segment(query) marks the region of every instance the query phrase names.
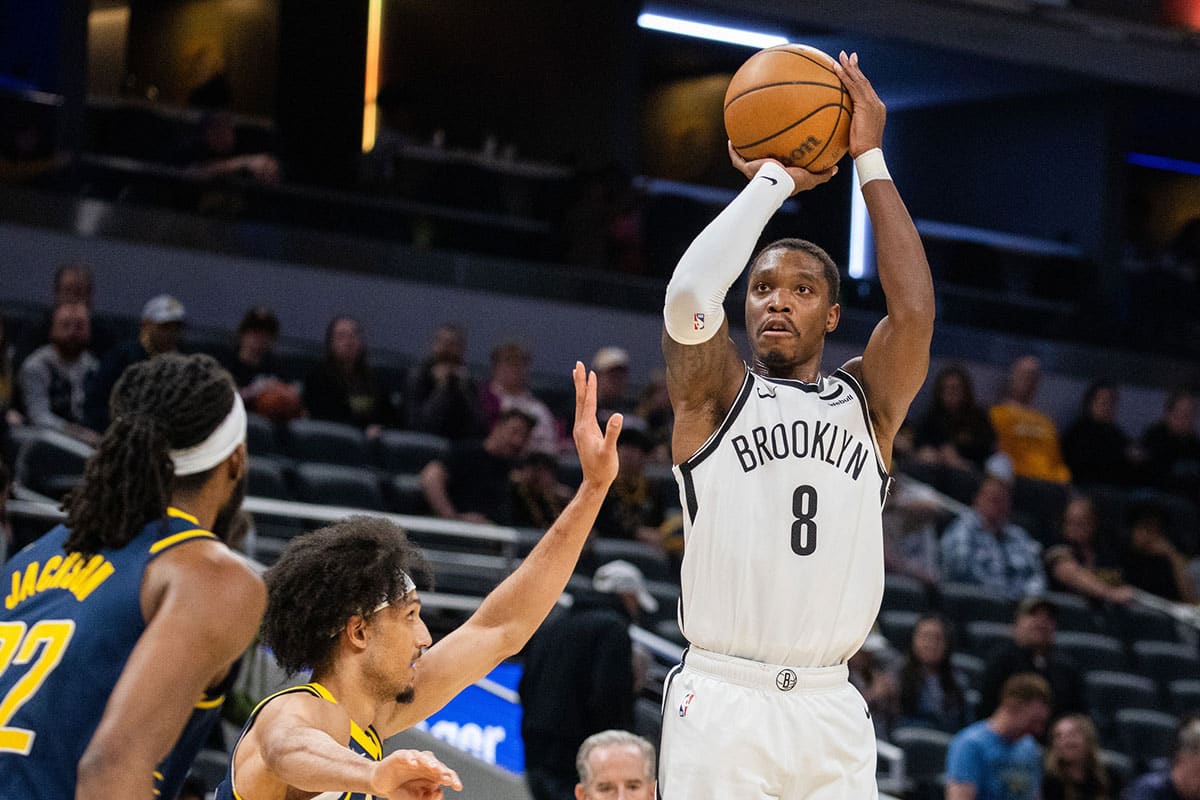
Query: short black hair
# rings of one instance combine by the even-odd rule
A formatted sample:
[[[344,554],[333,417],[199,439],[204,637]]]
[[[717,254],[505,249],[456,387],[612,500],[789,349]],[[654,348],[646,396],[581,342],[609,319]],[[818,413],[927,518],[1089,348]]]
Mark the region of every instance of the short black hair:
[[[249,331],[261,331],[273,337],[279,336],[280,326],[279,320],[271,309],[265,306],[255,306],[247,311],[240,323],[237,330],[239,336]]]
[[[819,246],[809,241],[797,238],[782,238],[769,243],[762,248],[752,259],[748,273],[752,273],[766,254],[775,250],[787,250],[804,252],[816,258],[822,265],[823,273],[828,289],[828,298],[830,306],[837,303],[840,295],[840,275],[837,265],[825,250]]]
[[[382,517],[354,516],[293,539],[265,576],[269,602],[262,623],[261,638],[273,652],[279,665],[290,674],[306,669],[319,673],[329,668],[338,633],[353,615],[369,618],[380,601],[398,599],[405,585],[401,572],[408,574],[419,588],[429,588],[431,575],[424,557],[399,526]]]

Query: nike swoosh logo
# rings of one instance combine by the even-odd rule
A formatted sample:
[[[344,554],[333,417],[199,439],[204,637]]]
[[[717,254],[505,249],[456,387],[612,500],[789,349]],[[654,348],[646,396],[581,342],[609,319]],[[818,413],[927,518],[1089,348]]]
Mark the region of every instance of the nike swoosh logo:
[[[778,180],[765,175],[761,175],[757,177],[759,177],[772,183],[772,185],[778,185]]]

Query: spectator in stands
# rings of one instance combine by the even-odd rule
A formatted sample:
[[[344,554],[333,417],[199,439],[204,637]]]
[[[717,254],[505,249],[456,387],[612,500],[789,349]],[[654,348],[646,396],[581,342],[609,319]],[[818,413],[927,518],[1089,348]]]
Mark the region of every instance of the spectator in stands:
[[[1150,773],[1139,777],[1130,787],[1125,796],[1125,800],[1200,800],[1200,713],[1193,712],[1183,718],[1176,733],[1170,768]]]
[[[1063,483],[1071,481],[1071,473],[1062,458],[1057,429],[1053,421],[1033,407],[1041,376],[1040,361],[1030,354],[1017,359],[1011,366],[1007,387],[1007,396],[1004,402],[990,408],[990,419],[997,436],[998,449],[1007,454],[1012,461],[1015,473],[1018,477]]]
[[[542,451],[532,450],[525,459],[523,465],[513,473],[514,507],[512,524],[522,527],[546,529],[561,512],[574,492],[557,478],[557,459],[552,455]]]
[[[236,176],[249,178],[264,184],[278,184],[283,177],[280,162],[270,153],[260,152],[250,153],[242,152],[233,115],[227,111],[219,110],[206,113],[201,119],[196,136],[185,145],[178,157],[179,162],[196,177],[209,178]]]
[[[514,516],[512,473],[518,468],[536,420],[516,408],[501,413],[486,439],[481,442],[470,440],[455,443],[446,461],[434,460],[427,464],[420,475],[423,492],[430,509],[439,517],[479,523],[512,524]]]
[[[980,683],[980,700],[976,715],[980,717],[991,714],[1001,700],[1002,687],[1007,679],[1016,674],[1033,672],[1044,678],[1052,689],[1051,706],[1054,717],[1067,713],[1088,713],[1083,679],[1077,666],[1054,649],[1057,621],[1057,607],[1045,597],[1032,595],[1022,600],[1016,612],[1012,633],[1012,641],[1003,645],[988,658]]]
[[[84,424],[93,431],[102,432],[108,427],[109,420],[108,403],[111,390],[127,367],[161,354],[177,352],[186,314],[183,304],[172,295],[162,294],[151,298],[142,308],[139,335],[119,344],[106,354],[86,390]]]
[[[938,614],[924,614],[914,626],[908,652],[895,677],[898,686],[899,718],[896,726],[914,725],[954,733],[967,725],[971,719],[970,710],[966,695],[968,684],[966,676],[951,664],[952,645],[949,624]]]
[[[635,408],[628,395],[629,373],[630,360],[627,351],[620,347],[609,346],[600,349],[593,357],[590,368],[597,373],[598,385],[598,416],[601,422],[613,413],[631,414]]]
[[[645,468],[653,448],[653,443],[648,434],[643,420],[633,416],[625,416],[621,435],[618,441],[619,465],[618,475],[611,488],[595,524],[596,533],[604,538],[633,539],[660,546],[662,537],[659,528],[663,521],[665,512],[662,501],[646,478]]]
[[[1076,484],[1110,484],[1127,485],[1135,483],[1139,451],[1116,422],[1118,399],[1117,387],[1111,382],[1103,380],[1092,383],[1084,394],[1079,415],[1064,434],[1062,444],[1064,458]]]
[[[995,451],[996,439],[987,411],[977,404],[972,380],[966,366],[954,364],[941,369],[935,378],[930,406],[913,433],[917,460],[924,463],[942,465],[958,469],[982,470],[985,460]]]
[[[378,113],[378,126],[372,150],[363,154],[360,164],[360,178],[363,186],[374,188],[394,187],[403,183],[405,176],[398,167],[406,149],[423,144],[422,137],[418,134],[412,112],[418,104],[410,88],[396,81],[390,81],[382,86],[376,96],[376,106]]]
[[[590,736],[580,747],[576,761],[579,782],[574,789],[574,800],[609,800],[616,797],[622,800],[653,800],[657,795],[656,770],[656,756],[654,745],[646,739],[625,731],[609,730]]]
[[[119,338],[109,325],[97,319],[94,313],[94,274],[89,264],[77,261],[62,264],[56,270],[53,280],[51,305],[44,318],[27,330],[17,349],[18,358],[22,361],[33,351],[49,342],[54,309],[66,304],[82,303],[88,310],[90,335],[87,349],[98,358],[103,358]]]
[[[1161,507],[1153,503],[1141,503],[1130,513],[1128,549],[1123,560],[1123,572],[1132,586],[1171,601],[1195,604],[1200,601],[1196,586],[1190,573],[1188,561],[1167,535],[1167,515]]]
[[[93,445],[99,440],[99,435],[84,426],[84,401],[87,382],[98,368],[99,362],[87,349],[90,334],[88,309],[84,304],[76,302],[58,306],[53,312],[49,343],[35,350],[22,364],[19,375],[19,384],[27,417],[32,425],[62,432]]]
[[[439,326],[434,333],[428,358],[409,372],[410,425],[413,429],[441,435],[452,440],[473,439],[481,437],[489,430],[480,403],[480,393],[466,365],[467,333],[460,325],[446,323]]]
[[[8,553],[14,542],[14,538],[10,522],[7,515],[7,504],[11,487],[11,472],[5,463],[0,460],[0,565],[7,560]]]
[[[1008,679],[1003,686],[1000,704],[990,716],[964,728],[950,741],[946,763],[946,800],[1037,800],[1040,796],[1042,776],[1040,751],[1035,738],[1042,735],[1049,715],[1051,697],[1050,688],[1041,676],[1020,673]]]
[[[1045,755],[1042,788],[1042,800],[1119,800],[1121,786],[1120,778],[1101,762],[1099,742],[1095,726],[1088,716],[1080,714],[1068,714],[1058,719],[1051,728],[1050,746]]]
[[[568,796],[575,783],[575,757],[580,746],[589,736],[611,728],[632,728],[635,681],[629,627],[643,612],[654,613],[659,605],[646,588],[641,572],[633,564],[618,560],[604,564],[595,571],[591,592],[576,592],[572,607],[544,623],[529,645],[524,671],[518,689],[523,707],[522,738],[525,745],[526,779],[535,800],[559,800]]]
[[[529,388],[529,368],[531,357],[527,349],[515,342],[506,342],[494,347],[490,356],[492,372],[490,380],[482,389],[480,400],[482,415],[485,424],[489,429],[502,411],[513,407],[518,408],[537,420],[529,444],[529,450],[555,454],[559,451],[559,425],[547,405],[533,395]]]
[[[860,649],[847,661],[848,681],[859,691],[867,705],[867,711],[879,739],[888,740],[895,725],[899,712],[899,694],[897,681],[889,666],[897,657],[896,651],[891,648],[887,640],[877,630],[873,630],[867,637]]]
[[[644,387],[639,397],[635,412],[636,416],[646,422],[648,434],[653,442],[652,460],[657,463],[672,464],[670,445],[674,421],[673,411],[667,389],[665,375],[661,370],[657,370]]]
[[[1063,510],[1059,541],[1045,551],[1044,560],[1051,590],[1074,592],[1094,600],[1126,605],[1133,599],[1134,589],[1124,580],[1119,553],[1098,535],[1099,521],[1095,506],[1091,499],[1082,495],[1074,495]]]
[[[368,438],[377,438],[384,427],[395,426],[396,417],[386,392],[369,366],[367,348],[360,322],[347,316],[335,316],[326,329],[324,358],[305,376],[302,403],[313,418],[343,423],[363,428]]]
[[[276,421],[283,421],[299,416],[303,411],[300,386],[287,382],[274,351],[280,328],[278,319],[271,309],[263,306],[256,306],[247,311],[237,329],[236,348],[222,363],[233,377],[248,410]]]
[[[16,376],[14,370],[14,349],[10,341],[9,330],[9,323],[0,316],[0,413],[3,417],[1,424],[6,432],[8,427],[23,424],[24,420],[22,415],[12,407],[15,394]]]
[[[1148,476],[1152,483],[1160,488],[1181,494],[1194,501],[1200,501],[1200,435],[1197,431],[1197,395],[1192,389],[1177,389],[1169,394],[1165,402],[1163,415],[1142,434],[1142,445],[1146,453]]]
[[[900,474],[897,478],[884,510],[882,519],[885,568],[887,572],[914,577],[932,589],[942,580],[937,523],[943,512],[935,491]]]
[[[1045,577],[1041,563],[1040,545],[1022,528],[1010,522],[1011,504],[1011,487],[1004,479],[988,475],[981,484],[974,499],[972,508],[962,513],[947,529],[941,541],[941,558],[942,576],[945,580],[980,585],[996,591],[999,595],[1013,599],[1045,590]]]

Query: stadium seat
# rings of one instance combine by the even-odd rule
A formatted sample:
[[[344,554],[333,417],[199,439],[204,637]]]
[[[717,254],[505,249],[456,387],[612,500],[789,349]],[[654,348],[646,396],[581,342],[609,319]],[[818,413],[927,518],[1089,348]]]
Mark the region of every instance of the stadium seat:
[[[596,536],[591,539],[590,545],[597,566],[613,560],[624,560],[633,564],[642,572],[645,579],[649,581],[671,581],[670,563],[661,548],[641,541],[605,538]]]
[[[297,500],[308,503],[343,506],[367,510],[384,511],[385,505],[376,474],[366,469],[322,463],[302,463],[297,465],[293,478],[294,495]]]
[[[905,774],[914,783],[914,790],[920,793],[928,793],[930,789],[940,783],[945,770],[946,753],[952,736],[945,732],[913,726],[904,726],[893,730],[891,737],[891,742],[902,749],[905,757]]]
[[[250,496],[284,500],[291,499],[287,484],[284,468],[277,462],[270,459],[260,458],[251,458],[249,462],[249,468],[247,492]]]
[[[663,619],[654,624],[653,628],[653,632],[659,636],[682,646],[686,646],[687,642],[679,628],[676,619]]]
[[[1102,722],[1110,720],[1114,711],[1118,709],[1157,709],[1160,705],[1154,681],[1141,675],[1123,672],[1100,670],[1090,670],[1084,673],[1085,689],[1089,707]]]
[[[1139,673],[1155,680],[1165,691],[1172,681],[1200,678],[1200,657],[1195,646],[1163,641],[1141,640],[1133,642],[1132,648]]]
[[[1125,671],[1128,667],[1128,660],[1124,649],[1120,641],[1113,637],[1100,634],[1075,631],[1063,631],[1056,634],[1054,648],[1069,658],[1081,671],[1094,670],[1105,670],[1115,672]]]
[[[1002,645],[1012,641],[1011,625],[1005,623],[984,620],[967,623],[965,627],[968,649],[969,653],[986,659],[993,652]]]
[[[560,482],[575,490],[582,482],[582,469],[577,455],[573,453],[569,454],[563,454],[558,457],[557,470],[557,476]]]
[[[1105,628],[1100,617],[1085,598],[1078,595],[1064,592],[1047,592],[1044,596],[1056,606],[1057,628],[1058,632],[1073,631],[1095,633],[1105,633]]]
[[[644,697],[638,697],[634,704],[634,723],[633,732],[653,743],[659,742],[661,738],[662,710],[660,704]]]
[[[981,678],[986,668],[986,662],[983,658],[963,652],[953,652],[950,657],[952,667],[965,675],[968,681],[968,686],[973,689],[979,686]]]
[[[396,513],[411,515],[429,515],[429,508],[421,484],[419,476],[412,474],[396,474],[387,483],[388,507]]]
[[[274,424],[268,419],[258,414],[250,413],[247,417],[247,445],[249,452],[252,456],[267,456],[285,455],[279,441]]]
[[[899,611],[926,612],[930,606],[929,596],[924,584],[920,581],[906,575],[887,573],[885,579],[882,609]]]
[[[398,430],[385,430],[374,444],[375,462],[379,467],[390,472],[404,474],[417,474],[431,461],[445,459],[450,451],[450,442],[445,438],[434,434],[416,431]]]
[[[1163,612],[1132,605],[1115,609],[1111,612],[1116,628],[1116,634],[1126,641],[1146,640],[1165,641],[1179,641],[1174,620]]]
[[[652,496],[665,508],[676,507],[680,505],[679,489],[670,465],[666,464],[651,463],[646,465],[644,473],[650,488]]]
[[[1161,768],[1168,763],[1179,720],[1173,715],[1154,710],[1135,708],[1122,708],[1115,712],[1115,727],[1124,752],[1132,758],[1142,772]]]
[[[908,651],[914,627],[921,614],[915,611],[893,610],[880,611],[878,619],[878,624],[880,631],[894,649],[902,653]]]
[[[58,500],[79,483],[82,477],[90,449],[80,443],[68,440],[64,435],[48,431],[41,431],[22,444],[16,463],[13,477],[17,482],[33,491]]]
[[[1170,700],[1170,707],[1173,712],[1180,715],[1188,714],[1194,711],[1200,711],[1200,676],[1199,678],[1175,680],[1168,683],[1168,696]]]
[[[1100,761],[1117,779],[1123,787],[1127,785],[1136,777],[1135,765],[1132,758],[1123,753],[1112,750],[1102,749],[1100,753]]]
[[[1030,534],[1044,545],[1053,541],[1060,525],[1061,516],[1069,497],[1070,488],[1067,484],[1016,477],[1013,488],[1012,503],[1015,518],[1025,523]]]
[[[984,621],[1012,623],[1015,613],[1015,603],[997,595],[994,590],[973,584],[959,583],[944,583],[940,588],[942,610],[960,626],[969,622]]]
[[[288,452],[291,457],[302,462],[316,462],[361,467],[368,465],[368,449],[366,439],[362,431],[351,425],[321,420],[297,419],[291,421],[287,427]]]

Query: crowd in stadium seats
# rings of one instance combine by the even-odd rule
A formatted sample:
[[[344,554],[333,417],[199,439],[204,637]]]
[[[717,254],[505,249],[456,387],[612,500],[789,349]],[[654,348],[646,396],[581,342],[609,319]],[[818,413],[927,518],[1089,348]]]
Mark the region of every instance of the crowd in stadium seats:
[[[932,764],[930,774],[911,773],[916,791],[940,791],[951,736],[999,712],[1006,679],[1033,671],[1049,684],[1052,722],[1045,759],[1046,781],[1104,780],[1109,788],[1166,765],[1177,722],[1200,704],[1199,632],[1142,602],[1147,594],[1178,604],[1196,604],[1200,543],[1200,442],[1195,391],[1171,386],[1161,418],[1136,438],[1117,424],[1118,385],[1100,381],[1089,387],[1066,433],[1036,407],[1040,365],[1029,356],[1014,362],[1003,401],[990,408],[975,397],[970,367],[952,364],[932,378],[932,399],[897,442],[895,488],[885,511],[886,589],[876,632],[849,666],[873,713],[879,738],[897,744],[915,764]],[[184,303],[165,293],[146,302],[137,320],[92,318],[92,274],[85,264],[68,264],[57,275],[52,304],[43,316],[26,315],[3,328],[0,377],[7,468],[23,487],[57,498],[75,484],[87,452],[34,434],[47,430],[88,445],[106,421],[105,392],[127,364],[177,349],[209,349],[229,368],[250,410],[251,496],[516,526],[534,538],[561,510],[579,471],[569,446],[570,392],[532,380],[528,347],[514,342],[491,343],[488,368],[472,367],[466,329],[447,323],[435,332],[426,357],[415,363],[369,357],[365,330],[349,316],[330,319],[323,353],[281,353],[279,321],[269,307],[251,307],[227,343],[190,337]],[[619,557],[640,567],[658,610],[641,621],[645,627],[682,644],[674,618],[681,525],[678,494],[670,468],[671,411],[660,377],[634,388],[627,352],[608,346],[587,359],[599,378],[599,414],[627,414],[620,441],[621,471],[600,515],[581,573]],[[298,521],[265,516],[255,521],[258,537],[288,538],[304,528]],[[1077,740],[1103,757],[1081,774],[1072,748]],[[17,547],[41,532],[25,523],[4,534]]]

